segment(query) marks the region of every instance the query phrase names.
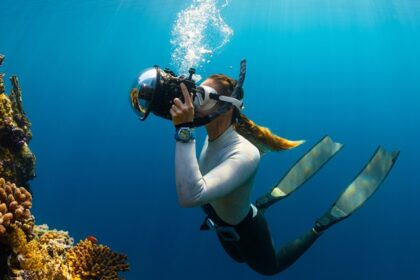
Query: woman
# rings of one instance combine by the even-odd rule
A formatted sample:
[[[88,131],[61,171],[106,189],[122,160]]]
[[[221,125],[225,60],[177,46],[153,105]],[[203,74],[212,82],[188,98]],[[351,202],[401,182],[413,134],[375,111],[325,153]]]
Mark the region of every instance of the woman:
[[[189,207],[202,206],[208,216],[217,229],[217,233],[222,245],[228,254],[235,260],[242,263],[246,263],[254,270],[264,275],[273,275],[282,271],[295,262],[313,243],[321,233],[313,229],[296,240],[289,243],[280,250],[276,250],[273,244],[269,228],[262,212],[252,205],[250,198],[254,179],[259,163],[260,155],[265,149],[276,150],[287,150],[300,145],[302,141],[290,141],[272,134],[268,129],[257,126],[243,115],[234,106],[210,122],[205,126],[208,136],[201,153],[199,161],[197,161],[194,138],[189,135],[185,138],[177,136],[182,131],[188,130],[189,124],[193,122],[195,114],[202,116],[213,113],[221,104],[217,104],[211,108],[199,109],[195,112],[191,96],[185,85],[181,84],[181,89],[185,102],[176,97],[170,110],[173,124],[178,128],[176,138],[176,185],[179,202],[183,207]],[[213,88],[219,95],[230,96],[236,86],[236,81],[224,75],[220,74],[211,76],[201,85]]]

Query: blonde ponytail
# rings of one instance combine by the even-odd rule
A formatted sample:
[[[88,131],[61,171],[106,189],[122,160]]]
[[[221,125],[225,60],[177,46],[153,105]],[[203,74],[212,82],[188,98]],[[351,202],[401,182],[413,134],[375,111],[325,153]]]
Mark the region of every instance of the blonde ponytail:
[[[236,131],[257,147],[261,154],[271,151],[279,151],[292,149],[304,143],[304,141],[292,141],[281,137],[272,133],[268,128],[259,126],[235,109],[233,123]],[[236,85],[237,81],[223,74],[215,74],[207,78],[214,81],[217,92],[221,95],[230,96]],[[239,99],[243,99],[243,90],[239,98]]]
[[[261,154],[271,151],[277,151],[288,150],[296,147],[305,142],[301,140],[299,141],[292,141],[274,134],[266,127],[259,126],[242,114],[238,114],[237,120],[234,124],[235,130],[258,148]]]

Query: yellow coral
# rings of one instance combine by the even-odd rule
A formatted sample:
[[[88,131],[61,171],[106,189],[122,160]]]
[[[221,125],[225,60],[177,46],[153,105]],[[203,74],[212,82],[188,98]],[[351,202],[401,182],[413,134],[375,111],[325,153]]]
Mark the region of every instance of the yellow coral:
[[[81,241],[73,248],[67,251],[67,259],[72,276],[76,279],[90,280],[91,279],[116,280],[120,279],[117,272],[129,270],[129,266],[126,262],[127,258],[125,255],[112,252],[109,247],[97,244],[88,239],[86,239]]]
[[[17,279],[45,280],[76,280],[71,277],[68,268],[64,262],[61,258],[50,258],[48,262],[45,264],[43,269],[38,271],[25,270],[21,270],[16,273]]]
[[[12,230],[8,237],[9,244],[13,251],[21,268],[26,270],[35,271],[41,270],[43,267],[43,257],[44,253],[38,241],[34,239],[29,242],[28,243],[27,238],[24,232],[21,228],[14,224],[10,226]]]
[[[57,244],[61,244],[61,240],[57,242],[54,238],[58,238],[58,240],[66,239],[71,240],[71,238],[64,232],[51,231],[47,229],[43,231],[40,240],[36,234],[35,238],[28,242],[24,232],[21,228],[15,225],[11,225],[12,230],[8,236],[9,244],[14,253],[12,257],[12,263],[16,263],[15,268],[12,268],[16,275],[24,279],[41,280],[49,279],[50,280],[62,280],[71,279],[69,269],[66,263],[65,256],[65,250]]]
[[[20,229],[17,225],[13,224],[9,226],[12,229],[8,236],[8,242],[13,251],[17,254],[20,252],[24,251],[25,247],[28,243],[27,238],[25,234],[22,229]]]
[[[10,100],[6,94],[2,93],[0,95],[0,117],[1,115],[0,121],[0,125],[2,125],[5,121],[9,122],[14,125],[17,126],[16,122],[13,119],[13,115],[12,104]]]
[[[40,246],[40,245],[37,240],[32,240],[25,246],[24,250],[21,254],[20,253],[21,257],[19,260],[22,268],[28,270],[34,271],[38,271],[42,269],[44,266],[44,255],[45,255]]]

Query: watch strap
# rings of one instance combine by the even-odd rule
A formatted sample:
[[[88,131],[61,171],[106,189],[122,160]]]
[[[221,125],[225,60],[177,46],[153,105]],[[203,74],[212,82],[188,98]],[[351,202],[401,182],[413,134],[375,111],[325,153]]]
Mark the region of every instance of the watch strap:
[[[194,123],[192,122],[186,122],[188,123],[184,123],[176,125],[175,126],[176,130],[177,130],[182,127],[194,128]]]

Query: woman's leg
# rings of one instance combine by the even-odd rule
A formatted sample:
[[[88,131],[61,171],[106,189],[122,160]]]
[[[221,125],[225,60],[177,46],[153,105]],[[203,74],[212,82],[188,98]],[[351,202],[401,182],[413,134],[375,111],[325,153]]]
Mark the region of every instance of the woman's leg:
[[[284,270],[294,263],[316,240],[320,236],[312,230],[312,229],[307,233],[283,246],[278,252],[276,252],[268,225],[264,216],[259,211],[256,216],[250,219],[247,219],[235,227],[240,235],[240,240],[235,242],[239,252],[247,264],[256,271],[264,275],[274,275]]]
[[[221,237],[219,233],[218,236],[218,237],[221,244],[227,254],[233,259],[237,262],[242,263],[246,262],[245,261],[244,257],[242,255],[241,251],[240,251],[236,242],[229,241],[225,241],[222,236]]]
[[[312,229],[295,240],[290,241],[283,246],[277,253],[277,257],[278,265],[279,272],[285,270],[304,254],[317,239],[321,235]]]

